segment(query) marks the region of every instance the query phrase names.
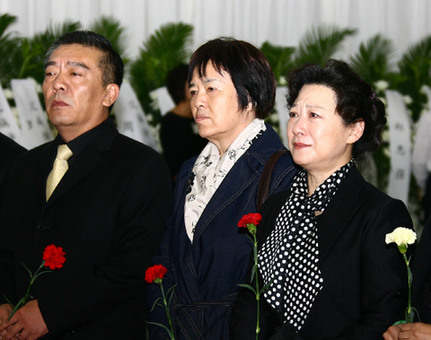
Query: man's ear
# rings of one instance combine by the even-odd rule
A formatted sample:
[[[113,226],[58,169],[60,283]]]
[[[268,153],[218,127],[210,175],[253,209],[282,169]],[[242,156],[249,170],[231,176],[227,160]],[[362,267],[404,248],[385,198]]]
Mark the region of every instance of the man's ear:
[[[109,107],[114,104],[117,99],[118,98],[120,89],[118,85],[113,83],[111,83],[106,86],[105,91],[103,102],[102,102],[104,106]]]
[[[359,120],[355,122],[350,124],[349,126],[350,130],[350,133],[348,137],[348,141],[347,142],[352,144],[359,140],[362,136],[364,131],[365,126],[365,122],[363,120]]]

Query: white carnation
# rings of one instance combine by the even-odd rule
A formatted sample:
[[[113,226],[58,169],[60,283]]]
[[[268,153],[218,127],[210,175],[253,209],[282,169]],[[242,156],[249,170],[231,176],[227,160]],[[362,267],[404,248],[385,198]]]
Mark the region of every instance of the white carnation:
[[[374,83],[374,84],[377,90],[379,91],[383,91],[387,89],[389,85],[387,81],[383,80],[380,80]]]
[[[393,242],[397,244],[397,246],[403,245],[412,244],[416,241],[416,234],[413,230],[406,228],[402,227],[398,227],[391,233],[386,234],[385,240],[386,244],[393,243]]]
[[[7,98],[5,99],[12,99],[14,97],[12,91],[9,89],[4,89],[3,94],[4,92],[4,96]]]
[[[420,89],[420,93],[424,94],[425,95],[429,95],[427,94],[431,92],[431,88],[430,87],[426,85],[422,85],[422,87]]]
[[[405,103],[406,105],[407,103],[407,105],[412,103],[412,98],[410,96],[406,95],[402,97],[404,98],[403,99]]]

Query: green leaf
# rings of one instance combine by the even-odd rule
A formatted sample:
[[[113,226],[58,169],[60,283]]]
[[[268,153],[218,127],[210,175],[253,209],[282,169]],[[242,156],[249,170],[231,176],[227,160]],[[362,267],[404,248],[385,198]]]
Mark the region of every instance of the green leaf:
[[[323,25],[318,27],[314,27],[309,31],[305,35],[301,41],[295,53],[293,65],[296,68],[308,64],[319,64],[323,66],[340,48],[343,40],[347,37],[356,34],[356,29],[340,29],[335,26],[329,26]]]
[[[176,284],[174,285],[168,289],[166,296],[167,294],[167,301],[168,305],[170,305],[175,294],[175,291],[174,290],[176,286]]]
[[[1,54],[0,63],[0,75],[1,85],[4,87],[9,87],[10,81],[19,71],[21,65],[20,50],[20,39],[17,37],[15,32],[6,32],[10,27],[13,24],[17,21],[17,17],[12,15],[6,14],[2,14],[0,17],[0,56]]]
[[[293,47],[286,47],[274,45],[267,41],[265,41],[262,45],[260,49],[267,59],[274,73],[276,79],[280,84],[280,78],[288,73],[292,66],[292,58],[295,48]]]
[[[254,265],[253,265],[251,269],[251,272],[250,283],[252,283],[255,277],[256,273],[256,269]]]
[[[412,117],[413,121],[417,121],[419,118],[422,111],[428,100],[427,96],[423,94],[420,90],[423,85],[431,86],[431,77],[430,73],[431,69],[431,35],[429,35],[411,47],[405,52],[398,63],[399,72],[392,77],[395,89],[396,88],[405,95],[409,95],[412,99],[412,103],[407,106],[412,112]]]
[[[255,288],[248,284],[238,284],[238,286],[249,289],[250,290],[256,295],[256,291]]]
[[[394,53],[394,49],[391,41],[380,34],[377,34],[372,37],[365,43],[361,43],[358,52],[350,59],[351,66],[361,77],[365,81],[372,85],[376,82],[380,80],[388,79],[388,73],[393,72],[394,66],[390,60]]]
[[[12,33],[5,34],[6,30],[13,24],[16,23],[17,19],[17,17],[16,16],[5,13],[5,14],[0,15],[0,39],[1,39],[10,35]]]
[[[22,267],[24,268],[28,275],[31,280],[33,276],[33,275],[29,268],[23,263],[21,263]]]
[[[157,305],[162,306],[161,302],[160,302],[162,298],[160,297],[158,297],[153,303],[153,304],[150,310],[151,312],[154,311],[154,310]]]
[[[159,111],[155,110],[151,105],[151,100],[149,93],[153,90],[163,86],[168,72],[179,64],[186,62],[190,54],[189,46],[190,46],[193,29],[192,25],[181,23],[172,23],[163,26],[153,34],[144,42],[137,59],[131,63],[130,70],[130,81],[141,104],[146,114],[151,114],[153,117],[152,123],[157,124],[160,120],[161,116]]]
[[[416,314],[418,322],[422,322],[421,321],[420,315],[418,311],[415,307],[412,306],[411,308],[414,313],[415,314]]]
[[[110,41],[115,51],[120,54],[120,55],[123,60],[124,64],[127,64],[129,61],[125,53],[125,43],[126,39],[125,34],[125,28],[121,25],[120,21],[112,17],[107,16],[103,16],[93,22],[90,29],[95,32],[102,35]]]
[[[61,36],[68,32],[74,31],[80,28],[80,22],[66,21],[64,23],[55,25],[50,25],[44,32],[36,34],[31,38],[21,38],[19,42],[20,52],[17,59],[20,64],[18,74],[14,74],[14,78],[21,78],[32,77],[39,83],[43,83],[44,73],[44,69],[45,55],[49,47]]]
[[[170,329],[166,326],[160,323],[147,321],[147,324],[155,325],[160,327],[164,329],[165,329],[165,330],[168,334],[170,338],[170,339],[174,339],[174,337]]]

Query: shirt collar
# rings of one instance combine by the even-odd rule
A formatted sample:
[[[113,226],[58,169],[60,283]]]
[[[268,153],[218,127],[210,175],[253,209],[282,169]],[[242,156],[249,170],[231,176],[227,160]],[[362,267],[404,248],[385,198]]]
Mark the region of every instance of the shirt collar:
[[[108,118],[100,124],[88,131],[75,138],[67,143],[63,139],[59,134],[57,136],[54,141],[56,145],[67,144],[73,153],[71,159],[76,157],[88,146],[93,144],[97,144],[96,141],[104,134],[106,129],[110,129],[113,125],[112,119]]]

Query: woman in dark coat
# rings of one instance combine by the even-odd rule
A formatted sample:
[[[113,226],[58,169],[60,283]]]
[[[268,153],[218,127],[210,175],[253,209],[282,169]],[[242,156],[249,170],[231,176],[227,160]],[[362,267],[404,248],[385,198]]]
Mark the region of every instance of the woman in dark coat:
[[[252,246],[247,236],[238,230],[237,223],[244,214],[256,211],[258,185],[267,160],[276,152],[284,148],[278,136],[271,127],[262,120],[272,111],[275,94],[275,81],[270,67],[266,59],[260,51],[247,42],[229,39],[218,39],[207,42],[192,55],[189,68],[189,86],[193,116],[197,124],[200,135],[210,141],[199,156],[185,163],[177,177],[174,211],[167,228],[160,255],[155,261],[169,268],[163,283],[168,288],[175,284],[175,298],[171,305],[177,339],[210,339],[219,340],[228,339],[230,308],[238,290],[238,284],[247,281]],[[277,162],[272,172],[269,192],[274,193],[288,188],[296,171],[290,155],[287,151]],[[163,322],[162,311],[158,307],[151,316],[152,321]],[[157,286],[153,285],[149,290],[149,304],[156,298]],[[166,332],[156,336],[153,329],[152,339],[166,339]]]
[[[324,66],[310,65],[293,72],[288,81],[289,87],[288,106],[291,112],[288,127],[289,148],[295,163],[302,167],[293,180],[291,189],[270,197],[264,207],[262,224],[258,226],[259,279],[269,286],[262,298],[262,331],[258,339],[359,339],[364,340],[379,339],[388,325],[401,318],[405,301],[402,294],[406,280],[404,265],[396,247],[385,243],[385,235],[400,226],[411,227],[412,223],[406,208],[403,203],[384,194],[365,181],[356,168],[353,158],[364,151],[373,150],[379,145],[381,132],[385,124],[384,105],[376,96],[369,85],[364,82],[343,62],[331,60]],[[256,339],[256,302],[253,292],[242,290],[232,313],[232,339]]]

